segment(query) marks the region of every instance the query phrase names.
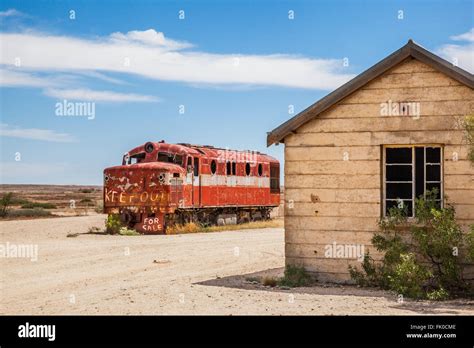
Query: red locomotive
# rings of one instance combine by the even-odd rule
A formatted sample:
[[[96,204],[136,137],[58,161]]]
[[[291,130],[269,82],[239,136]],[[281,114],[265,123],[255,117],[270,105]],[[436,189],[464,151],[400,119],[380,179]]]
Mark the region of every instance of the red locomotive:
[[[123,156],[122,165],[104,169],[104,212],[110,214],[119,214],[124,225],[145,233],[165,233],[167,225],[195,221],[205,224],[220,224],[237,223],[259,219],[268,219],[272,208],[277,207],[280,202],[280,164],[275,158],[258,152],[228,150],[220,148],[187,144],[169,144],[161,142],[149,142],[130,151]]]

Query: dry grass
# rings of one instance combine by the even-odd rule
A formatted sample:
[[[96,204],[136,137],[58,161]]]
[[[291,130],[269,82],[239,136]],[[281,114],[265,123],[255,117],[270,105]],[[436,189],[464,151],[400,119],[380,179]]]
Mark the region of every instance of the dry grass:
[[[276,277],[271,277],[267,276],[263,278],[262,283],[265,287],[266,286],[274,287],[278,285],[278,279],[274,278]]]
[[[213,232],[248,229],[255,229],[268,228],[283,227],[283,219],[275,219],[273,220],[257,221],[246,223],[233,225],[215,226],[211,226],[205,227],[197,223],[191,222],[183,225],[179,224],[172,226],[167,227],[166,234],[181,234],[192,233]]]

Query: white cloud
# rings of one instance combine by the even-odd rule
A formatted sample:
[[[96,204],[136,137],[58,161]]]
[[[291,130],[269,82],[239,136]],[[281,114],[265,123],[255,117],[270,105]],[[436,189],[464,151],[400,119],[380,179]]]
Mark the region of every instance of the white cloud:
[[[35,140],[47,141],[54,142],[74,142],[77,140],[72,135],[65,133],[58,133],[52,130],[47,129],[27,128],[13,127],[6,124],[0,124],[0,136],[5,137],[10,137],[26,139]]]
[[[23,16],[24,14],[22,12],[18,11],[15,9],[9,9],[5,11],[0,11],[0,18],[9,17],[19,16]]]
[[[8,69],[0,69],[0,86],[5,87],[27,87],[25,86],[34,87],[43,87],[55,85],[51,79],[43,78],[30,73],[20,71],[16,71]]]
[[[105,90],[100,91],[83,88],[68,89],[64,86],[78,84],[79,75],[84,75],[90,77],[99,79],[116,84],[123,84],[122,81],[109,77],[100,73],[79,71],[77,75],[68,75],[54,74],[51,76],[40,76],[31,72],[0,68],[0,86],[5,87],[31,87],[44,88],[43,93],[48,96],[55,98],[97,102],[101,101],[108,102],[158,102],[161,100],[154,96],[129,93],[121,93]]]
[[[78,71],[77,74],[93,78],[107,82],[121,85],[126,84],[126,82],[119,79],[114,78],[98,72],[92,71]]]
[[[471,28],[471,30],[465,33],[459,35],[451,36],[450,39],[456,41],[465,41],[474,42],[474,28]]]
[[[192,47],[191,43],[177,41],[166,38],[162,32],[158,32],[153,29],[149,29],[144,31],[130,31],[125,34],[118,32],[110,34],[111,41],[119,43],[140,43],[145,45],[154,46],[159,46],[173,50],[178,50]]]
[[[157,102],[161,100],[153,96],[145,95],[120,93],[109,91],[101,91],[86,89],[50,89],[45,89],[44,94],[54,98],[87,101],[92,101],[97,102],[101,101],[106,102]]]
[[[459,67],[472,73],[474,73],[474,27],[471,30],[465,33],[459,35],[451,36],[451,39],[457,41],[466,41],[466,44],[446,44],[440,47],[435,52],[447,60],[454,64],[457,64]]]
[[[15,57],[20,57],[25,68],[42,71],[85,71],[129,73],[152,79],[171,81],[179,81],[194,84],[228,85],[233,84],[292,87],[329,90],[335,88],[348,81],[354,75],[344,72],[342,59],[314,59],[292,55],[252,55],[214,54],[192,50],[182,51],[188,44],[166,39],[164,35],[153,30],[132,31],[125,34],[115,33],[110,36],[94,40],[89,40],[65,36],[47,35],[36,33],[1,33],[0,38],[3,48],[0,58],[0,63],[8,65],[13,64]]]
[[[457,62],[457,65],[463,69],[468,71],[474,74],[474,44],[462,45],[454,45],[451,44],[442,46],[438,51],[438,53],[449,61],[453,63]]]

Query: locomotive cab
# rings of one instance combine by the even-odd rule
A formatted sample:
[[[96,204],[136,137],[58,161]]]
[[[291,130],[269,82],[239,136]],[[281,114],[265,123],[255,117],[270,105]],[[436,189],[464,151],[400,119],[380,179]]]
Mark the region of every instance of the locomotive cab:
[[[163,233],[165,226],[164,215],[174,212],[182,202],[182,185],[186,171],[184,167],[184,154],[177,149],[173,149],[169,144],[148,142],[144,145],[131,150],[123,156],[122,165],[104,169],[104,212],[110,214],[120,214],[121,222],[127,226],[146,233]]]

